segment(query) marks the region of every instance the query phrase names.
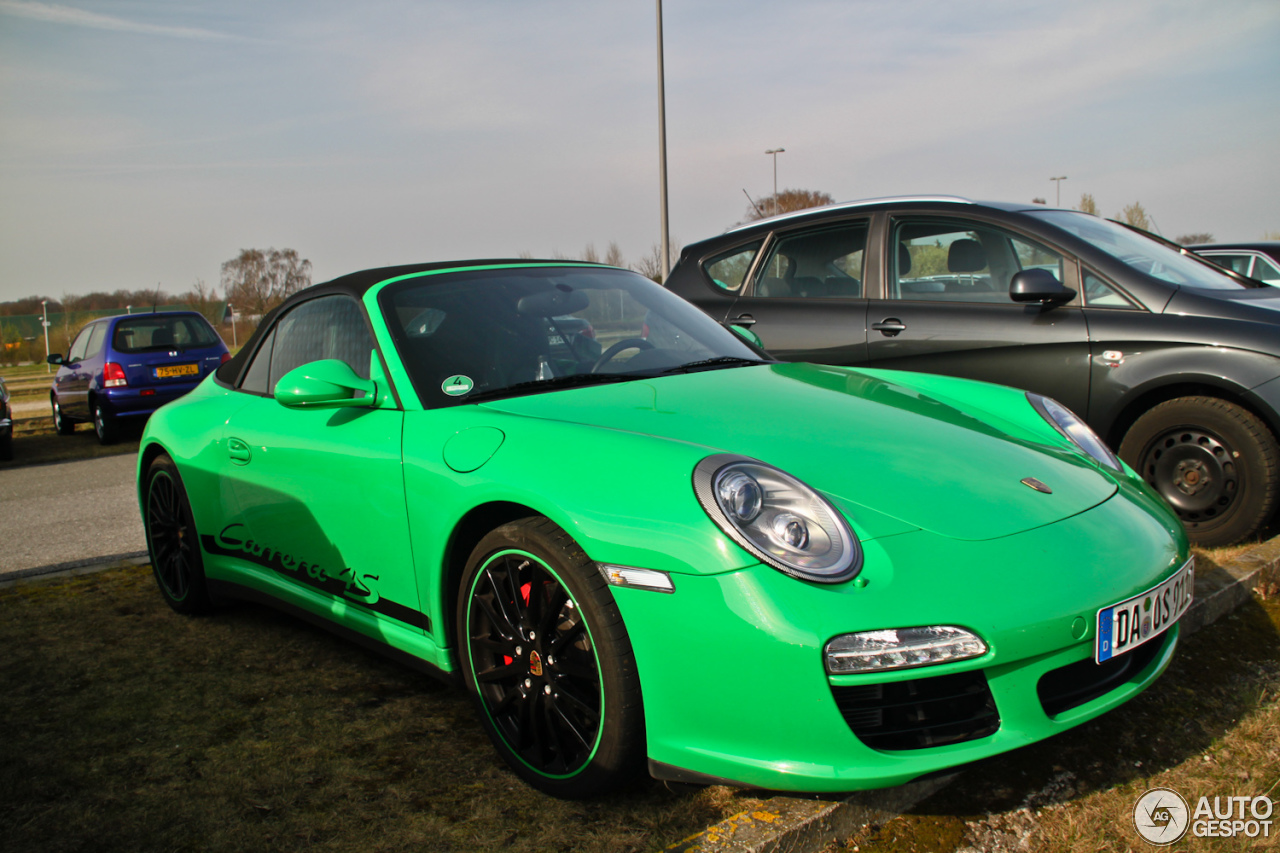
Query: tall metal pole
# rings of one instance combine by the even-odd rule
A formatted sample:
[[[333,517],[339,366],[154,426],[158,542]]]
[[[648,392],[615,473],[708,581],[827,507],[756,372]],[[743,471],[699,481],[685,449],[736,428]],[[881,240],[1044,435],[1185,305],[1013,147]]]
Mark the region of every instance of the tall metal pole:
[[[777,167],[777,154],[785,152],[784,148],[779,147],[775,149],[771,149],[764,151],[768,155],[772,155],[773,161],[773,213],[776,217],[778,213]]]
[[[665,118],[665,94],[663,53],[662,0],[656,0],[659,128],[659,160],[660,182],[661,232],[661,269],[663,281],[668,277],[670,270],[670,243],[669,234]]]
[[[1057,189],[1055,206],[1060,208],[1060,193],[1061,181],[1066,180],[1068,176],[1061,176],[1059,177],[1051,177],[1050,180],[1054,182]]]
[[[42,300],[42,325],[44,330],[44,334],[46,350],[46,374],[50,373],[51,369],[48,362],[48,357],[50,353],[48,328],[50,324],[47,319],[47,300]]]

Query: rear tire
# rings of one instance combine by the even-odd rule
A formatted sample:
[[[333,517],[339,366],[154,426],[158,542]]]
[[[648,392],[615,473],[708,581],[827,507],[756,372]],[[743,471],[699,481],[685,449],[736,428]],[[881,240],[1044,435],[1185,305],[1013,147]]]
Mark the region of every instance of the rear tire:
[[[9,461],[13,459],[13,444],[12,435],[0,439],[0,460]]]
[[[74,434],[75,430],[75,423],[65,416],[56,397],[56,396],[52,398],[52,410],[55,429],[58,435],[66,436]]]
[[[1266,424],[1244,408],[1214,397],[1185,397],[1162,402],[1140,417],[1128,431],[1120,447],[1120,455],[1168,502],[1182,521],[1192,541],[1206,548],[1228,545],[1257,534],[1271,518],[1280,495],[1280,448]]]
[[[544,517],[530,517],[501,526],[482,539],[469,558],[459,590],[456,630],[463,675],[483,724],[501,756],[528,784],[554,797],[576,799],[599,796],[637,778],[646,754],[639,678],[628,634],[609,588],[591,560],[568,534]]]
[[[95,401],[93,409],[93,420],[96,436],[101,445],[109,445],[115,443],[119,436],[119,426],[114,415],[107,410],[100,401]]]
[[[206,613],[213,609],[204,572],[198,533],[196,529],[188,497],[176,466],[170,456],[162,454],[153,461],[147,471],[144,505],[144,526],[151,563],[162,597],[177,612],[190,615]]]

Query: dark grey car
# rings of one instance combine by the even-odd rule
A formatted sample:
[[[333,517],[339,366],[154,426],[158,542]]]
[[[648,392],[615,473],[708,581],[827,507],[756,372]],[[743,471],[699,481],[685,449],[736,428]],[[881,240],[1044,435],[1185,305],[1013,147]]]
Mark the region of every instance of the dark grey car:
[[[1256,535],[1271,521],[1280,495],[1280,291],[1228,276],[1213,265],[1096,216],[1034,205],[979,203],[952,197],[909,197],[832,205],[755,222],[685,248],[666,285],[724,323],[751,328],[771,354],[782,359],[915,370],[993,381],[1054,397],[1078,413],[1173,506],[1197,543],[1216,546]]]

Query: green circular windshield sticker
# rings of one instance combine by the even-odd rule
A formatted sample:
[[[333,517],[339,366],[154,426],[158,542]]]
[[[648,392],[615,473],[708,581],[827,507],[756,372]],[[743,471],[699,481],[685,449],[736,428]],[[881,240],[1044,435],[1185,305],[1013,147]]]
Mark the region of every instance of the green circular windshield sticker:
[[[474,382],[468,377],[464,375],[455,375],[444,380],[441,387],[443,392],[450,396],[461,396],[470,392],[474,387]]]

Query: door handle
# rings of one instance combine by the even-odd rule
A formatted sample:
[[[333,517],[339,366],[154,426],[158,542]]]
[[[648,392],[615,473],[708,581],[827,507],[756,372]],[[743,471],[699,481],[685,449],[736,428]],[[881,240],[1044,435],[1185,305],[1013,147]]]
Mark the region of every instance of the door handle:
[[[885,320],[872,324],[871,328],[881,332],[884,336],[889,337],[895,336],[907,328],[898,318],[886,318]]]
[[[248,444],[242,440],[235,438],[230,438],[227,443],[227,448],[228,454],[233,463],[243,465],[249,463],[251,458],[251,452]]]
[[[745,327],[751,327],[757,322],[753,316],[749,314],[742,314],[735,318],[728,320],[728,324]]]

